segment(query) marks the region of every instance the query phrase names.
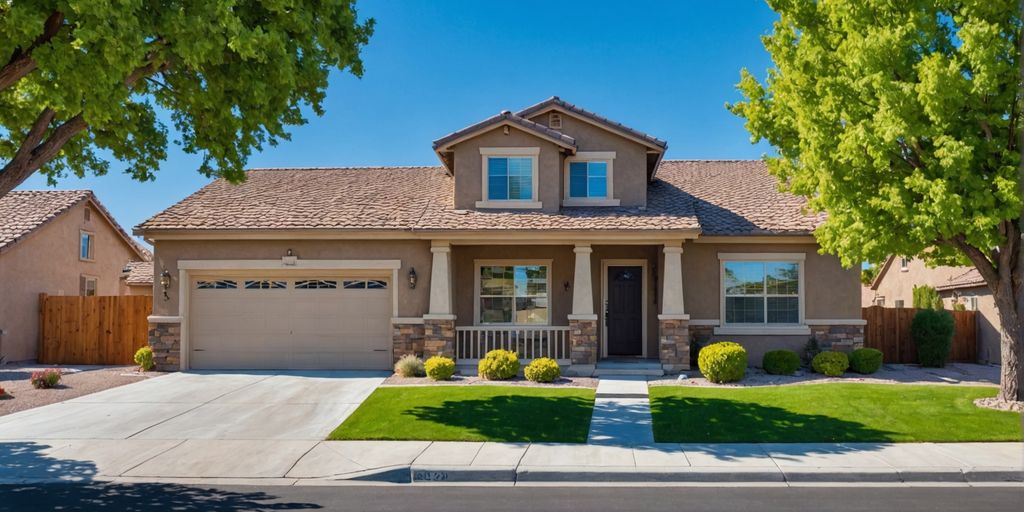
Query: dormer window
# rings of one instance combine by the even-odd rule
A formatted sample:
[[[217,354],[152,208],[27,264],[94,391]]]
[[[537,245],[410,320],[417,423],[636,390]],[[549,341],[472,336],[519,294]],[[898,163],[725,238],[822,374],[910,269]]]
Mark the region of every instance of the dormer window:
[[[565,176],[565,196],[563,200],[563,206],[618,206],[620,202],[613,196],[613,162],[615,158],[615,152],[580,152],[566,159]]]
[[[538,200],[538,186],[537,163],[540,148],[481,148],[482,162],[482,200],[475,205],[479,208],[541,208],[541,204]]]

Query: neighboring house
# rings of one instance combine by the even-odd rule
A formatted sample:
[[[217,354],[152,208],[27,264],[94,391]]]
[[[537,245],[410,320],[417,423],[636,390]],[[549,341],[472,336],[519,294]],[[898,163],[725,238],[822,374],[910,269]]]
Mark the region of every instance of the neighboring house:
[[[121,272],[129,262],[149,258],[150,254],[133,240],[116,222],[89,190],[51,191],[13,191],[0,198],[0,354],[8,361],[30,360],[36,357],[39,317],[39,294],[62,295],[117,295],[122,293]]]
[[[146,261],[132,261],[127,264],[122,271],[122,295],[153,295],[153,282],[154,278],[153,265],[151,259]]]
[[[888,307],[913,307],[913,286],[928,285],[938,289],[946,308],[953,309],[956,304],[963,304],[966,309],[977,311],[978,341],[978,362],[998,364],[1000,360],[1000,332],[998,315],[993,296],[975,267],[951,267],[947,266],[929,267],[920,259],[892,256],[885,261],[869,287],[870,295],[865,295],[863,301],[864,306],[877,305]]]
[[[524,358],[552,356],[578,374],[589,374],[603,358],[659,361],[667,372],[688,369],[692,344],[724,339],[739,341],[751,351],[750,363],[759,365],[763,351],[775,348],[802,349],[810,337],[845,347],[863,342],[858,269],[844,269],[835,257],[820,254],[811,233],[823,218],[804,215],[804,199],[781,193],[761,161],[664,161],[666,142],[554,98],[515,113],[504,112],[436,140],[433,146],[443,166],[250,170],[241,186],[218,180],[136,227],[136,232],[155,244],[155,273],[168,273],[168,300],[155,299],[150,339],[162,368],[388,368],[400,354],[447,355],[469,364],[493,347],[512,347]]]

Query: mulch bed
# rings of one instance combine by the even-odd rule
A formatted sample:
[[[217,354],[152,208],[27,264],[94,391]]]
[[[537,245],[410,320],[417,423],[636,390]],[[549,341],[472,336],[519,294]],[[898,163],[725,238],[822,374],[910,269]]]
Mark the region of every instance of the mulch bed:
[[[138,373],[133,366],[106,367],[91,367],[87,369],[59,367],[64,373],[57,387],[49,389],[35,389],[30,382],[31,373],[46,368],[37,366],[27,367],[0,366],[0,386],[6,393],[0,397],[0,416],[20,411],[64,401],[100,391],[136,382],[163,374],[159,372]]]

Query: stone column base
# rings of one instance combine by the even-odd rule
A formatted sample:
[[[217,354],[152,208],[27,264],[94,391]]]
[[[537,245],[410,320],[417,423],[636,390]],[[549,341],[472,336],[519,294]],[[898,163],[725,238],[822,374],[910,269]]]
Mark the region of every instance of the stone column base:
[[[690,345],[689,320],[685,318],[665,318],[659,317],[659,356],[664,370],[669,373],[676,373],[690,369]]]
[[[864,325],[811,325],[811,331],[812,335],[817,341],[821,350],[849,352],[864,347]]]
[[[393,362],[397,362],[402,357],[406,355],[413,355],[419,357],[423,357],[424,351],[424,325],[421,321],[420,323],[392,323],[393,343]]]
[[[453,316],[451,319],[444,319],[424,318],[423,327],[423,355],[424,359],[437,355],[443,356],[455,359],[455,320]]]
[[[596,365],[599,351],[598,340],[598,331],[597,319],[569,319],[570,358],[572,365],[588,365],[592,366]]]
[[[154,354],[155,371],[179,371],[181,367],[181,326],[180,322],[168,323],[149,323],[148,343]]]

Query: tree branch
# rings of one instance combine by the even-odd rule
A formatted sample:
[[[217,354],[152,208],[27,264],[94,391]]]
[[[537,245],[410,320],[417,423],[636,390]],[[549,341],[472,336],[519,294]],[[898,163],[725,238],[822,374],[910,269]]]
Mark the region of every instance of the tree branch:
[[[979,249],[967,243],[962,235],[958,235],[950,239],[944,239],[942,242],[959,250],[968,257],[979,271],[989,288],[995,293],[999,285],[999,273],[996,267],[990,259]]]
[[[8,61],[0,70],[0,91],[11,86],[37,68],[37,64],[32,55],[33,50],[51,41],[59,32],[64,20],[64,13],[55,10],[44,22],[43,32],[27,48],[17,48],[13,53]]]

